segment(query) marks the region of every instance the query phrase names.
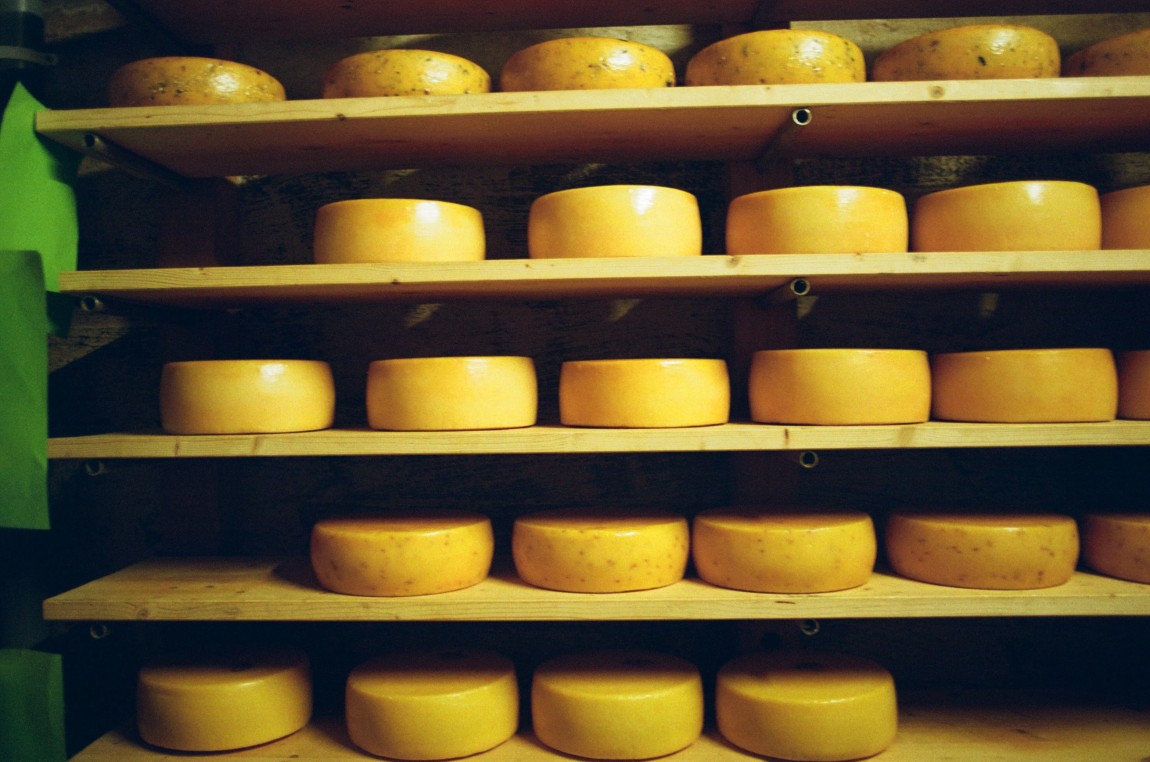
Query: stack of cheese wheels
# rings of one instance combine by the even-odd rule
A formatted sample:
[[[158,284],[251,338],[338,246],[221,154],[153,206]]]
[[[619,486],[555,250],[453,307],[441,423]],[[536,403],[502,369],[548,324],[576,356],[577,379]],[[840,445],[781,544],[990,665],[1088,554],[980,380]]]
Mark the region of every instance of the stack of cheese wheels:
[[[191,752],[214,752],[238,749],[265,743],[287,736],[306,725],[312,713],[312,693],[309,663],[306,654],[292,649],[221,648],[210,654],[187,655],[173,661],[147,665],[140,670],[137,683],[137,717],[140,736],[146,743],[169,749]]]
[[[873,81],[964,80],[1059,77],[1061,62],[1058,44],[1051,36],[1040,30],[1027,26],[995,23],[970,25],[938,30],[907,40],[880,54],[874,61],[872,73]]]
[[[1084,183],[1069,181],[1017,181],[967,186],[934,192],[920,197],[915,204],[911,217],[911,248],[916,251],[988,251],[1095,250],[1100,248],[1102,239],[1100,202],[1096,189]]]
[[[637,760],[664,756],[690,746],[702,733],[704,704],[701,676],[696,665],[673,655],[637,650],[583,652],[556,657],[542,663],[534,671],[531,690],[531,714],[534,733],[540,742],[562,753],[597,760]]]
[[[1064,76],[1133,76],[1150,74],[1150,28],[1131,32],[1103,40],[1075,53],[1068,57],[1064,63],[1062,72]]]
[[[302,360],[208,360],[175,362],[164,365],[161,376],[160,401],[162,428],[171,434],[226,434],[295,432],[323,429],[331,426],[334,415],[335,398],[334,383],[330,367],[326,362]]]
[[[859,46],[849,39],[823,31],[790,29],[774,29],[745,33],[713,43],[698,52],[689,60],[685,74],[685,85],[730,85],[832,83],[863,82],[866,78],[864,55]]]
[[[471,587],[487,578],[493,557],[494,541],[490,519],[484,515],[463,511],[441,510],[321,519],[315,524],[311,535],[310,552],[312,566],[321,585],[334,592],[365,596],[408,596],[440,593]]]
[[[999,423],[1047,423],[1108,421],[1116,418],[1118,399],[1118,377],[1113,353],[1106,348],[1055,348],[982,351],[937,354],[932,357],[933,417],[940,420]]]
[[[554,192],[536,198],[530,208],[528,222],[528,251],[531,258],[642,257],[698,256],[702,254],[702,224],[697,199],[693,194],[679,189],[647,185],[609,185],[578,188]]]
[[[832,762],[873,756],[888,747],[896,737],[898,723],[897,700],[893,677],[884,667],[868,659],[837,653],[787,651],[751,653],[731,660],[721,667],[716,680],[715,710],[718,730],[727,741],[752,753],[775,759]]]
[[[544,41],[518,51],[507,60],[501,71],[500,88],[504,91],[584,90],[593,89],[653,88],[673,87],[675,83],[674,67],[670,58],[657,48],[638,42],[595,36],[576,36]]]
[[[1150,184],[1103,194],[1100,198],[1102,228],[1101,245],[1102,249],[1150,249]]]
[[[375,198],[339,201],[322,206],[316,212],[313,251],[315,263],[322,264],[378,262],[423,262],[478,261],[485,259],[486,249],[485,230],[481,212],[473,207],[445,201],[418,199]]]
[[[143,59],[122,66],[113,73],[108,86],[108,102],[112,107],[146,106],[193,105],[283,101],[287,98],[282,84],[268,73],[246,64],[213,58],[182,56],[168,56]]]
[[[920,350],[883,349],[789,349],[760,351],[753,354],[749,382],[751,418],[756,422],[792,424],[839,425],[899,424],[924,422],[929,419],[931,399],[931,376],[928,355]]]
[[[477,754],[494,748],[514,735],[519,721],[519,694],[514,666],[508,658],[494,652],[467,648],[399,652],[371,660],[354,668],[346,682],[346,724],[351,741],[370,754],[398,760],[432,760],[453,759]]]
[[[699,577],[711,584],[727,588],[770,593],[816,593],[843,590],[863,585],[869,580],[875,564],[877,544],[873,523],[869,515],[854,510],[821,513],[777,511],[751,507],[704,510],[695,516],[692,528],[692,557]]]
[[[895,572],[910,579],[951,587],[1014,590],[1047,588],[1063,584],[1072,577],[1079,554],[1079,535],[1073,517],[1052,514],[922,513],[894,513],[889,517],[884,541],[886,556]]]
[[[1150,350],[1119,352],[1116,358],[1118,370],[1118,383],[1119,393],[1117,411],[1117,417],[1127,419],[1150,420]]]
[[[512,553],[517,575],[527,583],[547,589],[584,593],[611,593],[664,587],[683,579],[690,552],[689,524],[683,516],[657,510],[601,510],[569,508],[535,512],[515,519],[512,536]]]
[[[730,414],[730,383],[726,363],[717,359],[615,359],[572,361],[564,362],[561,367],[559,385],[559,401],[561,424],[574,426],[621,428],[654,428],[714,425],[727,422]]]
[[[894,191],[877,188],[849,186],[804,186],[756,192],[736,197],[729,206],[726,223],[726,250],[731,255],[757,254],[906,252],[908,248],[908,214],[904,196]]]
[[[363,52],[346,57],[333,64],[325,73],[322,91],[322,98],[439,95],[485,93],[491,91],[491,77],[484,69],[470,60],[443,52],[415,49],[386,49]]]
[[[1101,574],[1137,582],[1150,584],[1150,513],[1094,513],[1083,516],[1082,529],[1082,553],[1085,564]]]

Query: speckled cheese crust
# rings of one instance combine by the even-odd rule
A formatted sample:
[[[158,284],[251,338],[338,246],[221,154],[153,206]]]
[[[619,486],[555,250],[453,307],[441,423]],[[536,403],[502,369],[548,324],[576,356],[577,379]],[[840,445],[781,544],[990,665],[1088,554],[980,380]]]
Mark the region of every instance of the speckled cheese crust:
[[[325,73],[322,92],[322,98],[436,95],[452,95],[491,92],[491,76],[476,63],[461,57],[441,52],[417,49],[385,49],[363,52],[349,56],[333,64]]]
[[[577,36],[544,41],[518,51],[509,58],[501,71],[500,88],[504,91],[533,91],[673,87],[675,83],[674,67],[670,58],[657,48],[638,42],[605,37]]]
[[[848,39],[826,32],[810,30],[774,29],[746,33],[722,40],[705,47],[689,60],[685,74],[685,84],[689,86],[830,83],[864,82],[866,78],[864,55],[858,45]]]
[[[1150,28],[1127,33],[1103,40],[1073,54],[1065,60],[1062,74],[1069,77],[1082,76],[1125,76],[1150,75]]]
[[[567,361],[561,366],[559,386],[560,419],[563,425],[617,428],[657,428],[714,425],[728,422],[730,407],[730,383],[726,363],[717,359],[632,359]]]
[[[313,238],[314,261],[318,264],[341,264],[375,262],[417,262],[482,261],[486,254],[485,228],[481,211],[469,206],[436,200],[391,198],[341,200],[321,206],[316,213]]]
[[[1110,192],[1100,196],[1102,228],[1101,249],[1150,249],[1150,184]]]
[[[1093,513],[1082,517],[1082,548],[1083,560],[1088,567],[1104,575],[1141,583],[1150,584],[1150,513]]]
[[[1118,372],[1119,395],[1117,417],[1125,419],[1150,420],[1150,350],[1119,352],[1116,357]]]
[[[872,76],[873,81],[957,80],[1059,77],[1061,62],[1058,44],[1050,35],[1032,27],[1006,24],[977,24],[934,31],[905,41],[879,55],[873,63]]]
[[[144,59],[124,65],[113,73],[108,86],[108,102],[111,107],[189,105],[284,101],[286,97],[282,84],[268,73],[246,64],[211,58],[183,56],[171,56]]]

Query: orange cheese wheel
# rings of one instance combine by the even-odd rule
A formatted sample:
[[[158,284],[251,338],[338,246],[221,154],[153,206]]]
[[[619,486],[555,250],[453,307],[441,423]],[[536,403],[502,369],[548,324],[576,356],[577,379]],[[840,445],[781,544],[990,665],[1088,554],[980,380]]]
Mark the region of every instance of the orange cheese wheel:
[[[1119,352],[1116,357],[1118,372],[1118,385],[1119,393],[1117,411],[1117,417],[1127,419],[1150,420],[1150,350]]]
[[[1075,53],[1068,57],[1064,63],[1062,72],[1064,76],[1133,76],[1150,74],[1150,28],[1127,33],[1103,40]]]
[[[313,527],[310,545],[311,564],[321,585],[331,591],[353,595],[386,597],[434,594],[471,587],[487,578],[492,561],[494,542],[490,518],[470,512],[444,510],[321,519]]]
[[[572,361],[564,362],[561,367],[559,385],[560,420],[563,425],[617,428],[654,428],[714,425],[728,422],[730,411],[730,385],[726,362],[715,359],[619,359]]]
[[[212,58],[184,56],[170,56],[142,59],[122,66],[113,73],[108,86],[108,102],[111,107],[189,105],[283,101],[287,98],[282,84],[268,73],[246,64]]]
[[[1100,198],[1102,229],[1101,249],[1150,249],[1150,184],[1103,194]]]
[[[866,77],[864,56],[858,45],[850,40],[828,32],[792,29],[773,29],[745,33],[721,40],[702,49],[689,60],[685,73],[685,85],[737,85],[865,82]]]
[[[901,194],[886,189],[848,186],[804,186],[763,191],[736,197],[729,206],[726,223],[726,250],[732,255],[789,253],[904,252],[908,249],[908,216],[906,202]]]
[[[326,362],[301,360],[209,360],[176,362],[164,365],[161,376],[160,399],[162,429],[171,434],[224,434],[296,432],[323,429],[331,426],[334,415],[335,396],[334,383],[330,367]]]
[[[368,423],[371,428],[402,431],[504,429],[530,426],[535,423],[537,412],[537,383],[533,360],[527,357],[506,356],[470,357],[405,358],[375,361],[369,365],[366,396]]]
[[[533,91],[672,87],[675,83],[674,67],[670,58],[657,48],[638,42],[595,36],[575,36],[544,41],[518,51],[507,60],[501,71],[500,86],[503,91]]]
[[[1110,350],[1103,348],[1070,348],[1066,349],[1029,349],[937,354],[931,358],[933,395],[932,416],[941,420],[1008,423],[1047,423],[1106,421],[1115,419],[1118,399],[1118,382],[1115,361]]]
[[[1113,514],[1107,513],[1096,513],[1083,516],[1082,533],[1082,553],[1085,564],[1101,574],[1131,581],[1150,584],[1150,513]]]
[[[951,587],[1010,590],[1047,588],[1063,584],[1072,577],[1079,554],[1079,537],[1075,521],[1067,516],[1048,514],[987,515],[983,514],[897,513],[889,517],[884,540],[886,555],[895,572],[910,579]]]
[[[324,205],[316,212],[313,248],[315,262],[321,264],[377,262],[435,262],[484,260],[486,251],[485,230],[481,212],[473,207],[444,201],[416,199],[376,198],[347,200]]]
[[[664,756],[689,746],[700,736],[703,723],[703,688],[698,667],[683,659],[663,653],[624,650],[584,652],[555,657],[539,665],[533,673],[531,692],[531,714],[534,733],[540,742],[562,753],[598,760],[636,760]]]
[[[491,77],[482,67],[467,59],[447,53],[417,49],[385,49],[358,53],[339,60],[326,71],[323,83],[322,98],[472,94],[491,92]]]
[[[1049,34],[1029,26],[1005,24],[977,24],[938,30],[902,42],[879,55],[873,63],[872,74],[873,81],[968,80],[1058,77],[1060,72],[1061,61],[1058,43]]]

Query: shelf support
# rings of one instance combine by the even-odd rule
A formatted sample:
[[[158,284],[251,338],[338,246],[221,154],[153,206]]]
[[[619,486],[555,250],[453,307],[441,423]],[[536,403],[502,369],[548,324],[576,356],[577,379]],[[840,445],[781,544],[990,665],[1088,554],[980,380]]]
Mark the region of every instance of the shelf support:
[[[804,128],[810,125],[813,119],[813,110],[808,107],[798,107],[791,112],[789,119],[784,122],[753,162],[755,167],[761,172],[767,172],[786,155],[790,147]]]
[[[159,164],[138,155],[94,133],[85,133],[83,140],[84,153],[119,168],[128,173],[145,180],[157,182],[172,188],[186,188],[194,184],[192,180],[176,173]]]

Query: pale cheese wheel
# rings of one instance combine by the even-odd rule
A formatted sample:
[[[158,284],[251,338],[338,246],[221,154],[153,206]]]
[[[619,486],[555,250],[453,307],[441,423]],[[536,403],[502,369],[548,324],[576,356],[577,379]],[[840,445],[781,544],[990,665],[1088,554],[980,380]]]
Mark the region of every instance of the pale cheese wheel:
[[[1062,72],[1064,76],[1134,76],[1150,74],[1150,28],[1130,32],[1103,40],[1075,53],[1068,57],[1064,63]]]
[[[751,653],[731,660],[721,667],[716,678],[715,710],[718,730],[727,741],[752,753],[779,759],[813,762],[835,762],[872,756],[887,748],[895,739],[898,726],[897,696],[892,676],[883,666],[869,659],[838,653],[788,651]]]
[[[357,53],[339,60],[326,71],[323,82],[322,98],[373,97],[466,94],[491,92],[491,76],[479,65],[462,57],[442,52],[418,49],[384,49]]]
[[[1120,352],[1116,356],[1119,394],[1118,398],[1117,417],[1125,419],[1150,420],[1150,350]]]
[[[657,48],[638,42],[599,36],[574,36],[544,41],[518,51],[507,60],[501,71],[500,88],[504,91],[527,91],[650,88],[672,87],[675,83],[674,65],[669,57]]]
[[[422,199],[375,198],[345,200],[324,205],[317,210],[314,229],[313,256],[317,264],[335,264],[381,262],[429,262],[482,261],[486,254],[485,228],[481,212],[473,207],[451,202]]]
[[[1150,185],[1144,185],[1106,193],[1100,196],[1100,203],[1102,227],[1101,249],[1150,249]]]
[[[1131,581],[1150,584],[1150,513],[1129,513],[1125,514],[1096,513],[1083,516],[1082,531],[1082,554],[1085,565],[1102,574]]]
[[[570,508],[536,512],[518,517],[513,524],[512,554],[517,574],[524,582],[547,589],[584,593],[611,593],[664,587],[683,579],[690,552],[689,527],[684,516],[654,510],[599,510]]]
[[[759,350],[752,357],[749,385],[751,417],[755,422],[824,425],[856,425],[921,423],[929,419],[931,399],[931,381],[928,355],[920,350],[882,349],[818,349]]]
[[[730,383],[726,363],[716,359],[618,359],[567,361],[560,366],[559,401],[561,424],[573,426],[620,428],[657,428],[714,425],[727,422],[730,414]]]
[[[1057,41],[1047,33],[1029,26],[996,23],[960,26],[935,31],[904,41],[882,53],[875,59],[872,69],[872,81],[968,80],[1028,78],[1047,78],[1060,76],[1061,59]]]
[[[321,361],[297,360],[204,360],[167,363],[163,366],[160,385],[160,407],[162,428],[168,433],[193,435],[206,434],[283,433],[324,429],[332,426],[335,403],[334,381],[329,364]]]
[[[1113,353],[1106,348],[1053,348],[982,351],[936,354],[931,357],[933,394],[932,417],[940,420],[1001,423],[1052,423],[1108,421],[1115,419],[1118,402],[1118,377]]]
[[[503,429],[531,426],[536,422],[538,390],[534,364],[531,358],[514,356],[465,356],[459,357],[405,358],[374,361],[369,366],[366,395],[367,419],[372,429],[412,431]]]
[[[113,73],[108,86],[108,103],[113,107],[222,104],[257,102],[277,102],[286,100],[285,90],[280,82],[264,71],[246,64],[213,58],[186,56],[166,56],[138,60],[122,66]]]
[[[721,40],[702,49],[688,61],[684,81],[687,86],[730,85],[831,83],[863,82],[867,79],[863,51],[853,41],[829,32],[793,29],[772,29],[745,33]]]
[[[399,760],[436,760],[461,758],[490,750],[512,737],[517,729],[519,717],[518,685],[513,662],[498,653],[470,648],[453,648],[393,653],[361,664],[350,672],[345,689],[346,723],[351,741],[370,754]]]
[[[1072,577],[1079,554],[1079,537],[1075,521],[1072,517],[1050,514],[895,513],[889,517],[884,540],[886,556],[895,572],[910,579],[950,587],[1011,590],[1039,589],[1062,585]]]
[[[849,589],[863,585],[871,578],[877,552],[877,541],[871,516],[858,511],[841,511],[820,513],[789,511],[784,512],[752,507],[709,509],[696,515],[692,525],[692,558],[699,577],[708,583],[726,588],[769,593],[818,593]]]
[[[701,677],[697,666],[676,656],[651,651],[586,651],[552,658],[539,665],[533,673],[531,692],[531,714],[534,733],[540,742],[560,752],[596,760],[636,760],[663,756],[690,746],[702,734],[704,703]]]
[[[326,589],[343,594],[385,597],[435,594],[471,587],[487,578],[495,551],[491,520],[485,515],[463,511],[442,510],[328,518],[318,521],[313,527],[310,544],[311,564],[319,582]]]

